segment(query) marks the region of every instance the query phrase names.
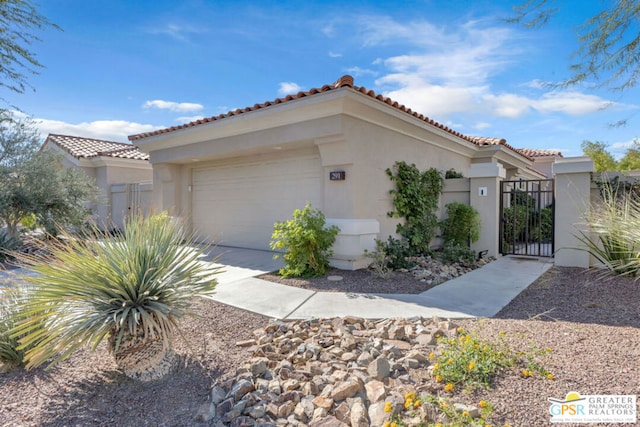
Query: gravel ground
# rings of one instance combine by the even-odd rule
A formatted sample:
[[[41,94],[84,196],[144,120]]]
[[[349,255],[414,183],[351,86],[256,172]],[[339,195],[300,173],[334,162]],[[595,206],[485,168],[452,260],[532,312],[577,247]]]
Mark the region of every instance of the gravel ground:
[[[417,294],[425,291],[438,285],[436,284],[429,284],[414,277],[412,273],[408,272],[392,272],[390,277],[385,279],[374,275],[371,271],[357,270],[353,271],[345,270],[339,270],[331,268],[325,276],[306,279],[296,278],[285,278],[275,273],[270,273],[259,276],[262,279],[287,285],[315,291],[326,292],[346,292],[369,293],[394,293]],[[335,281],[327,279],[333,276],[339,276],[343,280]]]
[[[464,328],[477,330],[480,335],[495,341],[504,330],[504,340],[514,351],[551,348],[553,352],[539,357],[538,362],[555,375],[553,382],[539,377],[523,378],[516,370],[504,372],[489,391],[481,390],[453,395],[454,401],[475,403],[484,398],[494,404],[493,426],[549,426],[548,397],[562,399],[570,390],[585,394],[640,394],[640,284],[628,278],[603,280],[597,272],[570,268],[553,268],[507,306],[493,319],[458,321]],[[233,375],[235,370],[249,354],[234,345],[236,341],[249,338],[253,330],[267,325],[267,318],[209,301],[195,303],[200,317],[183,321],[184,333],[190,343],[177,342],[177,352],[183,356],[184,365],[168,378],[151,384],[139,384],[125,378],[116,368],[109,354],[102,345],[96,351],[82,350],[52,370],[14,371],[0,375],[0,426],[190,426],[199,405],[206,401],[211,384]]]

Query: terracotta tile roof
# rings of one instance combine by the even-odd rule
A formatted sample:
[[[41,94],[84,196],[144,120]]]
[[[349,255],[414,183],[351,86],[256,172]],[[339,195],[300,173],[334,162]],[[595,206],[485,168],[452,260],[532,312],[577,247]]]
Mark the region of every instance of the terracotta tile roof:
[[[561,152],[556,150],[537,149],[521,148],[516,150],[518,151],[526,156],[533,158],[534,157],[551,157],[549,156],[563,157]]]
[[[492,145],[506,145],[506,139],[500,138],[481,137],[479,136],[470,136],[474,143],[481,146]]]
[[[408,108],[389,98],[374,92],[363,87],[355,86],[353,77],[348,75],[344,75],[333,84],[311,89],[308,91],[302,91],[294,95],[288,95],[285,97],[241,109],[237,109],[228,113],[208,118],[205,118],[188,123],[168,128],[129,136],[130,141],[140,140],[148,137],[171,132],[223,119],[229,117],[260,109],[313,95],[338,89],[344,87],[351,88],[357,91],[400,110],[462,139],[480,146],[487,145],[492,141],[491,145],[502,145],[521,154],[513,147],[507,144],[505,139],[474,137],[468,136],[454,130]]]
[[[49,134],[45,143],[53,143],[77,159],[84,158],[92,158],[102,156],[117,158],[149,161],[149,155],[142,152],[136,147],[131,144],[80,137],[54,134]]]
[[[469,138],[476,144],[480,146],[499,145],[503,146],[531,160],[530,156],[518,149],[517,149],[506,142],[506,139],[502,138],[483,137],[477,136],[470,136]]]

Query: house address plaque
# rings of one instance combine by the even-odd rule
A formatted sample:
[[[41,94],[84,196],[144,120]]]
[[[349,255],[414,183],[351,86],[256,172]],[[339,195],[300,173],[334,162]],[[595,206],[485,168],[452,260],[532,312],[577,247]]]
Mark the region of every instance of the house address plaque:
[[[346,171],[331,171],[329,176],[331,181],[340,180],[345,180],[346,175],[345,172]]]

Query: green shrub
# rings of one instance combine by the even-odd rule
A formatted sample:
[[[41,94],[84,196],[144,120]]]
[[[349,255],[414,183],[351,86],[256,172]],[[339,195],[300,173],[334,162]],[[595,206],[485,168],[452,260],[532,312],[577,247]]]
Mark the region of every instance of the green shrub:
[[[20,241],[16,238],[10,235],[6,229],[0,229],[0,262],[4,262],[11,258],[10,252],[17,250],[20,246]]]
[[[388,279],[392,273],[392,269],[387,251],[385,242],[376,238],[375,242],[376,246],[376,250],[372,252],[365,249],[364,254],[365,257],[371,260],[370,268],[375,276],[385,279]]]
[[[388,257],[390,266],[394,269],[408,269],[414,266],[415,264],[407,258],[415,255],[406,239],[396,239],[390,236],[385,244],[384,243],[386,253]]]
[[[303,210],[295,210],[292,219],[282,222],[275,222],[270,247],[274,250],[286,250],[282,256],[286,265],[278,272],[284,277],[311,277],[324,275],[329,267],[329,258],[332,254],[331,248],[339,231],[338,226],[332,226],[325,228],[325,216],[321,211],[314,209],[307,203]]]
[[[214,293],[218,269],[203,261],[207,248],[194,245],[194,237],[177,221],[163,213],[149,218],[133,217],[126,222],[123,235],[111,236],[103,233],[100,239],[67,238],[51,241],[48,248],[51,254],[45,257],[22,254],[18,258],[38,275],[27,275],[20,277],[32,286],[23,308],[26,319],[18,324],[11,332],[12,338],[21,337],[19,350],[26,349],[27,369],[45,363],[55,364],[65,359],[80,347],[87,345],[94,349],[106,338],[118,366],[122,368],[127,376],[145,381],[160,378],[168,372],[175,360],[172,343],[179,330],[179,320],[185,316],[194,314],[194,298],[209,297]]]
[[[503,252],[508,251],[514,243],[516,244],[522,241],[522,235],[526,229],[527,225],[527,218],[528,216],[526,207],[521,205],[515,205],[503,209]]]
[[[553,237],[553,207],[547,207],[540,210],[540,212],[534,214],[534,218],[531,237],[533,241],[545,243],[551,242]]]
[[[28,214],[23,217],[20,221],[20,225],[25,229],[29,231],[32,231],[36,229],[38,225],[37,220],[37,218],[35,214]]]
[[[469,242],[474,242],[478,240],[480,233],[481,221],[480,216],[476,209],[471,206],[457,202],[453,202],[446,205],[446,212],[447,218],[440,223],[444,243],[451,243],[457,246],[469,246]]]
[[[388,213],[390,217],[402,217],[406,221],[397,225],[396,232],[405,239],[414,255],[431,253],[430,243],[435,236],[436,229],[438,225],[437,211],[440,196],[442,192],[444,179],[441,172],[433,168],[421,173],[414,164],[409,165],[404,162],[395,162],[393,169],[387,169],[386,173],[395,185],[395,189],[389,190],[393,197],[393,202],[395,210]]]
[[[445,172],[445,179],[451,179],[462,178],[464,177],[462,173],[457,171],[453,168],[451,168]]]
[[[441,254],[442,261],[447,264],[454,263],[459,263],[465,265],[475,265],[476,261],[476,253],[472,249],[465,245],[460,245],[453,242],[447,242],[443,247]]]

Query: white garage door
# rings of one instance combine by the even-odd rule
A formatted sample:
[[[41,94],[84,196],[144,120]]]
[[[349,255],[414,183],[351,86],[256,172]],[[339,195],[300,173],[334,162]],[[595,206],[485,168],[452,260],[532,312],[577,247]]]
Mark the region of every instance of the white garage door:
[[[193,169],[192,176],[192,213],[194,230],[203,237],[213,240],[216,244],[257,249],[268,249],[274,222],[289,219],[295,209],[302,209],[307,201],[315,208],[322,209],[322,169],[318,152],[286,158],[261,159],[251,162],[221,164],[207,168]]]

